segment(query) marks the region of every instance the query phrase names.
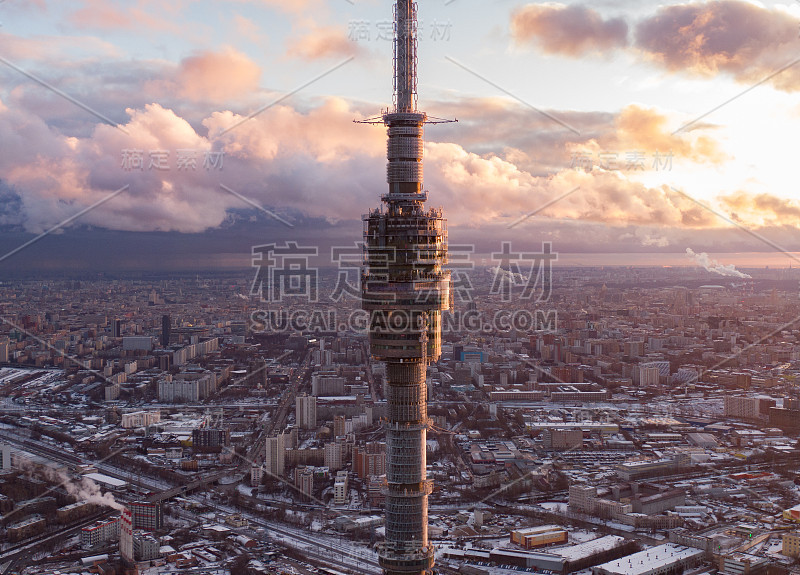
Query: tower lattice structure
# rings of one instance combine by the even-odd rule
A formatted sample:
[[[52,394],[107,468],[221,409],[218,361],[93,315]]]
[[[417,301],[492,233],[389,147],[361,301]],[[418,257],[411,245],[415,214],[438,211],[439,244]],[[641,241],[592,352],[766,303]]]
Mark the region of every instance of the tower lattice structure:
[[[388,193],[382,196],[382,205],[364,216],[364,265],[362,275],[362,307],[370,313],[370,345],[373,358],[386,363],[388,415],[385,424],[387,448],[387,484],[385,516],[386,538],[379,552],[380,564],[387,575],[432,574],[435,550],[428,540],[428,498],[433,486],[426,473],[426,438],[428,426],[426,373],[428,363],[439,359],[441,351],[441,313],[450,308],[450,273],[442,267],[447,263],[447,226],[441,209],[426,209],[427,192],[423,188],[423,131],[425,123],[438,123],[417,109],[417,5],[409,0],[398,0],[395,5],[394,74],[394,109],[365,122],[385,124],[388,132],[387,167]]]

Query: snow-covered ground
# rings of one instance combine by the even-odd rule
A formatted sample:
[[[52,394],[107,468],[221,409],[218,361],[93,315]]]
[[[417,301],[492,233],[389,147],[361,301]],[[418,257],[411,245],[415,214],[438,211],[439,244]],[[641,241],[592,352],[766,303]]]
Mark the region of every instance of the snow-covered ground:
[[[562,514],[566,514],[568,507],[568,503],[554,502],[546,502],[539,504],[539,506],[553,512]]]

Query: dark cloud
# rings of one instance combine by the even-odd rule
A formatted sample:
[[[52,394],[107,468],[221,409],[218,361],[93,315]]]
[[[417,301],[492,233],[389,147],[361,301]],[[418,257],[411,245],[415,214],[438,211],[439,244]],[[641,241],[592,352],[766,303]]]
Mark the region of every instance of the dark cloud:
[[[23,229],[21,220],[22,204],[22,199],[19,193],[0,179],[0,225],[13,230],[19,230]]]
[[[331,224],[322,219],[294,218],[295,229],[285,228],[254,210],[241,213],[245,217],[221,228],[193,234],[150,232],[127,232],[79,226],[45,238],[0,263],[0,282],[19,275],[42,274],[59,274],[87,278],[125,273],[161,272],[195,274],[203,271],[236,272],[252,280],[252,246],[295,241],[300,245],[319,248],[319,257],[309,262],[311,266],[331,267],[331,246],[350,246],[361,238],[361,222],[352,220]],[[685,260],[685,247],[692,246],[697,252],[741,254],[753,251],[775,256],[776,250],[737,228],[691,230],[656,226],[609,226],[602,223],[534,217],[524,225],[510,230],[505,224],[450,227],[450,245],[474,245],[477,265],[492,265],[491,254],[500,251],[502,241],[511,241],[515,250],[539,250],[543,241],[550,241],[562,264],[586,254],[590,263],[592,254],[619,254],[611,258],[618,264],[624,264],[629,256],[631,265],[659,265],[662,255],[674,254],[673,260],[679,262]],[[788,250],[800,251],[800,229],[776,226],[764,228],[763,233]],[[0,228],[0,252],[6,253],[35,236]]]

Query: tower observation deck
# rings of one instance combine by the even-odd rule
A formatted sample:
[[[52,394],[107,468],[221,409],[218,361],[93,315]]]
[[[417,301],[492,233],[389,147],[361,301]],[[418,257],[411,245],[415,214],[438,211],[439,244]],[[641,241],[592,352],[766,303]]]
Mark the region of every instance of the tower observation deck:
[[[366,122],[383,124],[388,128],[387,167],[388,193],[382,196],[382,205],[364,216],[364,265],[362,271],[362,307],[370,313],[370,347],[373,358],[386,363],[388,416],[385,424],[387,448],[387,484],[385,518],[386,538],[379,551],[380,563],[386,575],[416,574],[433,574],[434,550],[428,539],[428,497],[433,485],[426,477],[426,437],[428,426],[426,374],[428,362],[439,359],[441,351],[441,312],[450,308],[450,274],[443,267],[447,260],[447,227],[441,210],[424,208],[428,193],[423,188],[423,126],[430,121],[426,114],[417,110],[417,5],[409,0],[397,0],[395,7],[394,72],[394,109]]]

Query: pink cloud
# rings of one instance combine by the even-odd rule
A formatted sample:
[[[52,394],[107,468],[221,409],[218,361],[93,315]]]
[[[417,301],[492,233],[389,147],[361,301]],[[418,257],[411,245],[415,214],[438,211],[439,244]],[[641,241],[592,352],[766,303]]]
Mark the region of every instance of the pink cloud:
[[[128,28],[132,27],[134,23],[130,17],[121,10],[109,3],[101,0],[84,0],[84,7],[72,13],[69,18],[70,22],[75,26],[81,28],[94,28],[109,29]]]
[[[22,204],[21,220],[29,231],[41,232],[127,184],[129,190],[82,217],[80,222],[119,230],[198,232],[220,226],[234,209],[250,209],[246,202],[220,189],[222,183],[265,208],[335,221],[355,219],[367,206],[375,206],[385,187],[385,128],[353,124],[352,120],[366,115],[344,100],[332,98],[304,112],[286,105],[272,107],[251,120],[229,111],[214,112],[202,122],[202,131],[173,111],[157,104],[126,110],[130,117],[123,127],[127,133],[100,123],[85,137],[66,137],[34,115],[0,105],[0,140],[4,142],[4,153],[0,158],[0,171],[7,183],[20,192]],[[667,186],[649,187],[622,172],[593,167],[589,171],[562,167],[538,174],[529,164],[537,149],[535,145],[503,156],[492,152],[476,153],[455,142],[429,142],[425,148],[426,185],[431,191],[431,204],[444,206],[453,225],[478,228],[507,225],[573,189],[581,189],[537,215],[536,221],[592,222],[610,227],[645,226],[675,230],[721,229],[725,222]],[[617,117],[617,135],[605,133],[600,140],[637,143],[662,142],[663,121],[655,112],[631,108]],[[782,209],[779,204],[744,196],[735,198],[744,220],[750,212]],[[121,162],[124,150],[141,150],[145,164],[141,170],[124,170]],[[224,151],[224,170],[204,170],[202,164],[205,151]],[[197,163],[193,170],[176,168],[178,150],[194,151]],[[151,169],[149,162],[150,152],[168,152],[168,170]],[[680,151],[687,158],[705,159],[691,143]],[[492,118],[465,117],[465,129]]]
[[[259,43],[264,39],[264,36],[255,22],[239,14],[234,14],[234,24],[236,29],[236,33],[240,36],[246,38],[252,42]]]
[[[693,2],[664,6],[635,24],[635,40],[628,46],[628,23],[620,18],[605,19],[596,10],[580,4],[529,4],[514,12],[511,19],[511,34],[516,43],[536,45],[544,52],[576,58],[589,53],[607,53],[615,49],[630,47],[631,51],[671,72],[680,73],[684,72],[710,77],[728,73],[741,83],[757,83],[797,59],[799,43],[797,30],[800,20],[786,11],[740,0],[714,0],[707,2]],[[774,77],[771,82],[777,89],[788,91],[800,90],[800,67],[792,66]]]
[[[696,74],[709,76],[728,72],[741,82],[757,82],[797,58],[799,44],[798,37],[798,19],[785,12],[738,0],[719,0],[704,3],[693,3],[662,7],[657,13],[641,22],[636,29],[636,45],[649,57],[671,71],[689,71]],[[773,80],[774,85],[780,89],[791,91],[800,89],[800,71],[795,67],[782,73]]]
[[[247,95],[257,89],[261,74],[261,68],[244,54],[229,47],[227,47],[218,52],[204,52],[183,59],[178,67],[175,81],[178,95],[196,101],[222,101]]]
[[[79,29],[89,29],[110,30],[131,29],[177,33],[182,33],[181,27],[176,24],[176,16],[181,12],[185,5],[184,1],[154,3],[147,0],[139,0],[117,5],[106,0],[82,0],[82,7],[71,13],[67,18],[70,24]]]
[[[561,54],[574,57],[594,52],[600,53],[627,45],[628,26],[624,20],[619,18],[604,20],[598,12],[581,5],[541,4],[529,4],[519,9],[513,14],[511,24],[512,35],[517,42],[537,44],[545,53]]]
[[[351,41],[342,29],[335,27],[312,27],[311,29],[289,40],[287,54],[291,57],[301,58],[307,60],[314,60],[334,57],[338,58],[354,56],[361,52],[358,43]]]
[[[92,36],[44,36],[24,37],[0,31],[0,54],[11,61],[18,62],[36,60],[40,61],[55,58],[62,58],[67,52],[78,57],[85,55],[95,57],[99,55],[106,57],[118,57],[121,53],[118,48],[109,42]]]

